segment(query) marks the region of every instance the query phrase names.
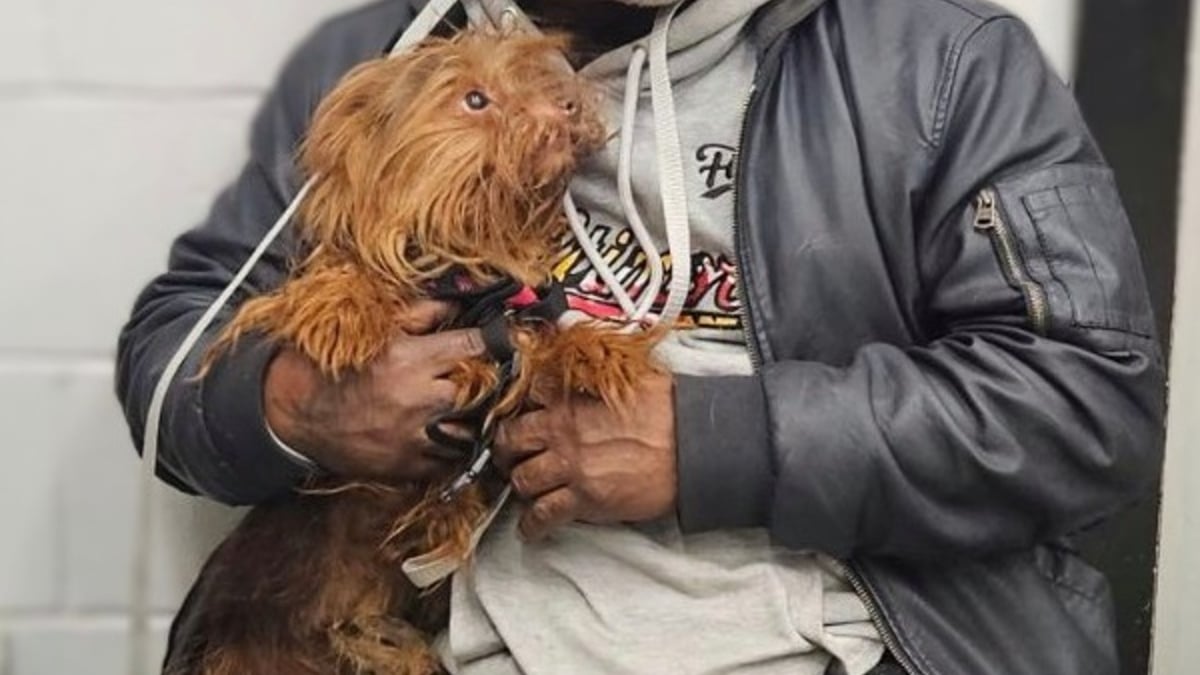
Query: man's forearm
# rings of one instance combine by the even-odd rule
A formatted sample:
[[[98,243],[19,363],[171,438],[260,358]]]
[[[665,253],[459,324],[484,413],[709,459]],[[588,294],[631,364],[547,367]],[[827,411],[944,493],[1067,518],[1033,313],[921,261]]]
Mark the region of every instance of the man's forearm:
[[[255,118],[250,143],[250,160],[239,177],[218,199],[205,222],[175,241],[168,270],[143,291],[120,338],[116,386],[136,443],[140,444],[146,413],[157,378],[188,331],[281,214],[298,187],[293,158],[310,117],[323,92],[351,67],[380,53],[396,30],[412,17],[412,9],[404,3],[376,3],[325,23],[293,54]],[[238,349],[220,360],[204,380],[196,382],[197,366],[208,342],[202,341],[170,391],[164,416],[160,474],[181,487],[232,503],[258,502],[288,488],[307,473],[273,443],[262,413],[262,381],[270,351],[247,338]],[[293,253],[290,238],[285,234],[255,269],[242,290],[252,293],[275,287],[282,281]]]

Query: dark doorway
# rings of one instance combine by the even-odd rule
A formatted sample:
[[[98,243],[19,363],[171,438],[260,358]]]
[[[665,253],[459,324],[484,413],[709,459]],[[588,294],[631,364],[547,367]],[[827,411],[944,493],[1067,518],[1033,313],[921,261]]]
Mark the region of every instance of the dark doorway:
[[[1189,0],[1081,0],[1082,24],[1076,79],[1076,92],[1095,136],[1114,169],[1139,242],[1163,342],[1169,340],[1176,258],[1176,230],[1183,109],[1186,95],[1185,71],[1189,20]],[[1108,574],[1115,590],[1124,675],[1141,675],[1148,672],[1158,525],[1159,500],[1153,499],[1089,534],[1084,542],[1087,555]]]

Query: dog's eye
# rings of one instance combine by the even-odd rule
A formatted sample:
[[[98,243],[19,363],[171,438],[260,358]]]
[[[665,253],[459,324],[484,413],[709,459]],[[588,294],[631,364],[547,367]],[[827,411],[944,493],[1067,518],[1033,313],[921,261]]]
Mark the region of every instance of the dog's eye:
[[[468,110],[479,112],[487,108],[491,102],[487,95],[478,90],[472,90],[465,95],[464,104]]]

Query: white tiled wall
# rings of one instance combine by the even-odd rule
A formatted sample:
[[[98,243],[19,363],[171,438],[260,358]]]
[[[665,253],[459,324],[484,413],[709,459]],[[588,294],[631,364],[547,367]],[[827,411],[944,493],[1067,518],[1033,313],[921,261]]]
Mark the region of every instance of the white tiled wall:
[[[0,675],[124,675],[137,464],[112,391],[112,359],[117,333],[139,288],[164,265],[169,240],[204,216],[211,199],[244,160],[248,117],[288,51],[319,18],[360,3],[351,0],[0,0],[0,458]],[[163,491],[160,495],[152,601],[160,614],[155,625],[159,638],[196,567],[235,514]]]
[[[138,289],[163,265],[169,240],[202,217],[211,198],[242,162],[248,116],[288,49],[320,17],[357,4],[357,0],[1,0],[0,5],[0,454],[0,675],[115,675],[123,671],[136,464],[112,392],[112,356],[117,332]],[[160,611],[159,634],[201,558],[232,517],[215,507],[160,493],[160,514],[153,598]],[[1062,26],[1040,25],[1043,35],[1060,35]]]
[[[1200,194],[1200,3],[1193,2],[1186,121],[1186,139],[1183,149],[1183,166],[1176,279],[1168,432],[1164,478],[1152,673],[1156,675],[1171,675],[1196,671],[1197,628],[1200,624],[1200,490],[1200,460],[1195,440],[1200,432],[1200,324]]]

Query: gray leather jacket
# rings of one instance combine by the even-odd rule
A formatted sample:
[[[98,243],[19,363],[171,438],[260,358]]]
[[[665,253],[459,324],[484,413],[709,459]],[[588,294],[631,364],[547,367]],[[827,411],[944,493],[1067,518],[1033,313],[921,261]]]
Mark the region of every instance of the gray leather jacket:
[[[896,657],[909,672],[927,674],[1108,674],[1117,672],[1111,605],[1105,580],[1073,552],[1066,537],[1143,497],[1159,467],[1163,408],[1163,370],[1137,250],[1111,176],[1068,91],[1047,68],[1027,28],[995,7],[975,0],[829,0],[806,17],[770,14],[756,25],[763,56],[741,148],[737,219],[742,295],[757,372],[753,377],[679,378],[676,395],[682,522],[688,531],[765,525],[780,544],[844,558]],[[251,161],[205,222],[176,241],[168,270],[144,291],[121,338],[117,386],[137,440],[154,383],[177,343],[295,193],[292,154],[318,99],[350,66],[377,53],[413,14],[410,5],[396,0],[374,4],[326,24],[296,53],[254,124]],[[202,382],[177,381],[167,404],[161,474],[176,485],[230,503],[253,503],[286,491],[304,474],[274,447],[262,421],[261,381],[271,348],[250,343],[223,361]],[[281,280],[290,245],[285,241],[253,276],[247,292],[270,287]]]

